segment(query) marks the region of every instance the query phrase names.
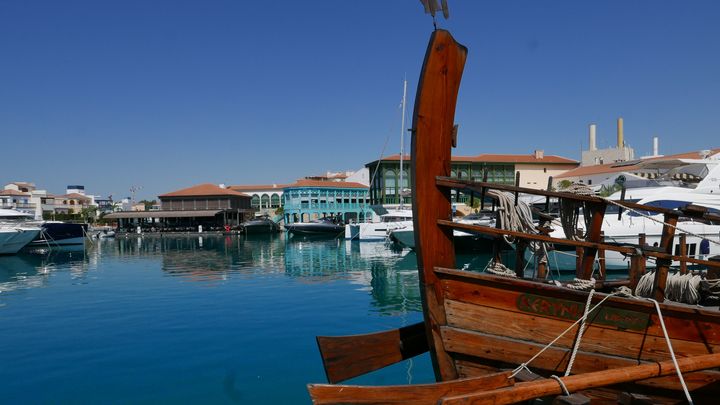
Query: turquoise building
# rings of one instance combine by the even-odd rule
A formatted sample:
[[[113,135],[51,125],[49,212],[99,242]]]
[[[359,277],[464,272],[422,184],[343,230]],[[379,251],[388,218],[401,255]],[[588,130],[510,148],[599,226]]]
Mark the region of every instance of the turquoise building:
[[[369,190],[367,186],[358,183],[339,181],[321,181],[304,179],[286,186],[283,191],[282,201],[285,223],[306,222],[318,218],[335,216],[341,218],[346,222],[352,221],[362,221],[372,216],[372,211],[369,206]]]

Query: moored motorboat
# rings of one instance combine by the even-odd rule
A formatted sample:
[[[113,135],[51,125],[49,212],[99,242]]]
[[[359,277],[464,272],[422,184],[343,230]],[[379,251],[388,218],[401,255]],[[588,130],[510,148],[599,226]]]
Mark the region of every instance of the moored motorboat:
[[[283,227],[291,234],[297,235],[318,236],[324,235],[331,236],[339,236],[344,232],[345,228],[342,222],[330,217],[323,217],[304,223],[302,222],[287,224]]]
[[[56,246],[79,245],[83,245],[88,236],[88,224],[68,223],[56,221],[46,221],[41,223],[41,231],[36,239],[35,239],[27,246],[47,246],[51,247]]]
[[[261,216],[247,221],[242,223],[242,227],[243,231],[247,234],[256,234],[275,233],[280,232],[280,226],[275,222],[266,216]]]

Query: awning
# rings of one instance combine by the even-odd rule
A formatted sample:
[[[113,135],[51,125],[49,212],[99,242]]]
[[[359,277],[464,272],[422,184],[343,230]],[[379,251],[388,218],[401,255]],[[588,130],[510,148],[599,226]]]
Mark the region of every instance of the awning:
[[[212,217],[224,211],[222,210],[184,210],[170,211],[167,210],[163,211],[124,211],[111,213],[104,216],[103,219],[120,219],[143,218],[181,218],[204,217]]]

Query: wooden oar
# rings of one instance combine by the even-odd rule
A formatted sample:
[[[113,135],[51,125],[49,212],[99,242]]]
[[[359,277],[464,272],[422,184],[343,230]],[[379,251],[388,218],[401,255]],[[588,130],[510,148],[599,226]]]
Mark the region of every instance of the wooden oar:
[[[327,378],[330,383],[335,383],[367,373],[418,355],[428,351],[424,322],[415,324],[396,329],[366,334],[334,337],[318,336],[317,341],[320,351]]]
[[[386,386],[362,386],[342,385],[308,384],[308,390],[315,405],[342,404],[348,405],[353,404],[397,404],[420,405],[435,405],[440,398],[450,395],[457,395],[509,386],[514,384],[514,379],[510,377],[510,372],[500,372],[479,377],[429,384]]]
[[[669,375],[676,373],[672,360],[657,363],[639,365],[606,370],[563,377],[561,379],[568,391],[572,393],[587,389],[602,387],[622,383]],[[559,395],[564,393],[558,381],[554,379],[543,379],[530,382],[518,383],[512,387],[496,389],[463,395],[443,398],[440,403],[444,405],[490,404],[509,404],[552,395]],[[720,367],[720,353],[682,358],[677,359],[678,366],[683,373],[718,367]]]

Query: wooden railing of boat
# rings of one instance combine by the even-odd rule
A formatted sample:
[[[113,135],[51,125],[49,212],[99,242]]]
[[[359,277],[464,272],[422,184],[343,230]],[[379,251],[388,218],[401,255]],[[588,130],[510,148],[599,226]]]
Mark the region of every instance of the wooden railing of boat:
[[[431,35],[419,83],[413,119],[412,166],[414,224],[424,322],[409,328],[356,336],[317,338],[329,381],[334,383],[383,367],[429,349],[437,384],[379,387],[313,384],[308,387],[315,404],[341,403],[346,404],[392,403],[433,404],[508,403],[562,394],[563,384],[549,376],[560,375],[572,366],[572,375],[562,378],[565,388],[591,398],[614,399],[619,395],[644,396],[655,402],[676,401],[683,396],[672,360],[674,356],[687,386],[699,402],[717,399],[720,378],[720,342],[720,313],[714,309],[663,302],[670,263],[675,260],[719,270],[720,263],[672,254],[676,226],[680,216],[720,222],[720,217],[692,205],[675,211],[623,201],[615,202],[628,209],[637,209],[662,215],[664,226],[659,246],[609,244],[602,241],[602,226],[608,200],[597,197],[450,178],[451,147],[457,144],[457,127],[453,125],[456,100],[467,52],[447,31],[437,30]],[[594,294],[552,285],[543,280],[525,279],[522,264],[516,262],[515,279],[456,269],[452,234],[455,229],[489,236],[499,241],[504,236],[514,236],[519,244],[535,241],[575,247],[579,254],[575,276],[590,279],[597,252],[614,251],[632,256],[629,279],[622,281],[597,280]],[[451,219],[451,190],[484,198],[488,189],[530,194],[581,202],[591,218],[586,240],[571,240],[552,237],[545,233],[529,234],[484,226],[454,223]],[[609,289],[619,284],[634,285],[645,270],[645,261],[650,256],[657,260],[652,296],[659,302],[660,313],[652,302],[634,297],[608,296]],[[535,353],[546,350],[528,366],[540,375],[536,382],[519,382],[506,371],[525,364]],[[583,315],[586,304],[593,305],[603,302],[601,308],[589,315],[580,341],[577,328],[548,347],[545,347]],[[666,332],[672,344],[672,352],[665,341]]]

